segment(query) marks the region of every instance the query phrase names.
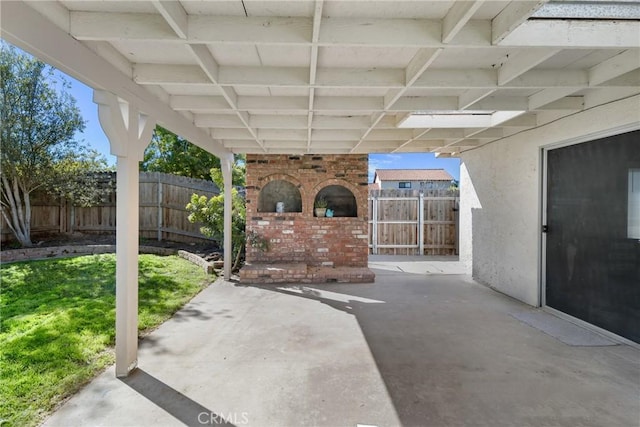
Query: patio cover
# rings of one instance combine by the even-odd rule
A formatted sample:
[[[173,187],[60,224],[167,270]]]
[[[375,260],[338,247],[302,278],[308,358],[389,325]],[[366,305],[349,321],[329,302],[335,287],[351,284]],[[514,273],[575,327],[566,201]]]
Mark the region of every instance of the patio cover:
[[[504,137],[549,123],[565,116],[640,93],[640,2],[558,1],[349,1],[345,0],[285,1],[76,1],[3,1],[0,5],[2,38],[95,88],[102,123],[118,161],[118,174],[129,178],[118,187],[119,206],[118,223],[118,316],[121,328],[117,338],[117,375],[126,375],[136,362],[137,262],[127,260],[137,252],[137,227],[122,228],[137,217],[137,187],[132,172],[137,169],[137,158],[148,142],[149,128],[157,122],[221,158],[225,175],[225,193],[230,194],[231,153],[283,153],[287,154],[433,152],[440,156],[454,156]],[[230,204],[226,205],[226,230],[230,230]],[[230,276],[230,262],[225,256],[225,276]],[[230,248],[230,232],[225,233],[225,247]]]

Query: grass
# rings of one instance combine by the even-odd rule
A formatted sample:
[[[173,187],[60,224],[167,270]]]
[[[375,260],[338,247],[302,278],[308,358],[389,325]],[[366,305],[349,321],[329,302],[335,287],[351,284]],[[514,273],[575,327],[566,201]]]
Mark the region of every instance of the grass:
[[[115,341],[115,255],[92,255],[72,258],[15,263],[0,266],[2,283],[0,301],[0,426],[35,426],[65,398],[77,391],[103,369],[114,362],[113,346]],[[139,261],[139,331],[155,327],[166,320],[205,286],[207,278],[202,269],[178,257],[161,257],[153,255],[141,255]]]

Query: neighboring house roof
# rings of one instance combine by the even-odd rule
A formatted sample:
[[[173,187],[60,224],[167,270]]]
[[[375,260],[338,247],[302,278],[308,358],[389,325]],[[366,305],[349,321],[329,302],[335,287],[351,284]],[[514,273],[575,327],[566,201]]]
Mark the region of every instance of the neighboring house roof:
[[[454,179],[448,172],[443,169],[378,169],[375,173],[377,178],[381,181],[450,181]]]
[[[381,188],[379,183],[375,182],[373,183],[369,183],[368,188],[368,190],[380,190]]]

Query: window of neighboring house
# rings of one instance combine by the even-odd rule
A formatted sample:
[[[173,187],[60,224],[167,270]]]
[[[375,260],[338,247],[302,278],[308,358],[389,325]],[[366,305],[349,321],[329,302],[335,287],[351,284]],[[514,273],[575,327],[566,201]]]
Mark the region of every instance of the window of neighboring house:
[[[411,187],[411,182],[399,182],[399,188],[402,189],[410,189]]]

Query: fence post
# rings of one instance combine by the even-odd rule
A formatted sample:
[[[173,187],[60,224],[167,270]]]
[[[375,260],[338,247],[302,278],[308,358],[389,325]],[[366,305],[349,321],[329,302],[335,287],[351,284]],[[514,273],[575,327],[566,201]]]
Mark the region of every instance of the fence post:
[[[418,234],[418,245],[419,255],[424,255],[424,195],[421,190],[418,195]]]
[[[162,241],[163,214],[163,207],[162,209],[163,201],[163,184],[161,179],[161,175],[159,173],[157,174],[158,180],[158,190],[157,199],[158,203],[157,206],[158,210],[157,215],[158,215],[157,220],[157,240]]]
[[[73,233],[74,232],[75,220],[75,206],[71,201],[70,203],[71,207],[70,208],[70,221],[68,229],[69,233]]]
[[[378,254],[378,246],[377,248],[378,242],[378,203],[377,196],[374,195],[372,198],[372,235],[373,233],[372,240],[372,254]]]
[[[454,219],[455,225],[454,223],[455,233],[455,255],[459,255],[459,245],[460,235],[459,230],[460,232],[459,225],[459,196],[455,198],[454,205],[455,210],[454,215]]]

